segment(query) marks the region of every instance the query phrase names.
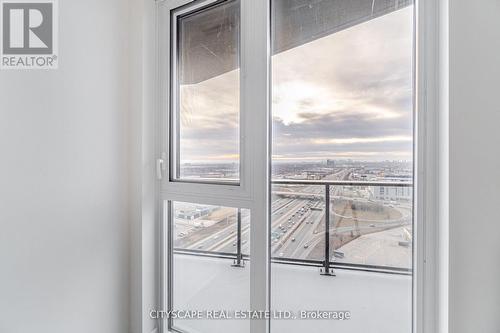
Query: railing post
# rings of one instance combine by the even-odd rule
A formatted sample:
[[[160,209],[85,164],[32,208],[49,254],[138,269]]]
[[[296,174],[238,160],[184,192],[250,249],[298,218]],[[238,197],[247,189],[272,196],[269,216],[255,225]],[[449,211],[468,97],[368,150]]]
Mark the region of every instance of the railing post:
[[[335,276],[335,272],[330,266],[330,185],[326,183],[325,188],[325,258],[323,267],[320,270],[321,275]]]
[[[244,264],[241,245],[242,245],[242,235],[241,231],[242,227],[241,214],[241,210],[242,209],[238,208],[237,215],[237,251],[236,258],[233,263],[232,267],[244,267]]]

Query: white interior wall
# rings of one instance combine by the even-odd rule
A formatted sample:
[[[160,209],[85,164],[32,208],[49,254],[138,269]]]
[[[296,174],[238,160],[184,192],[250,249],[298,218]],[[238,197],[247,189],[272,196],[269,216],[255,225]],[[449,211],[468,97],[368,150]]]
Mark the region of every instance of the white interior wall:
[[[128,31],[129,13],[128,0],[61,0],[59,4],[60,33],[59,37],[60,59],[58,71],[0,71],[0,333],[48,332],[53,333],[123,333],[129,330],[129,261],[128,184],[128,148],[129,80]]]
[[[449,114],[450,168],[449,178],[450,190],[449,200],[450,208],[449,239],[450,243],[449,294],[449,331],[453,333],[468,333],[475,332],[496,333],[500,332],[500,221],[499,213],[500,203],[500,101],[500,1],[496,0],[468,1],[462,0],[449,0],[450,61],[449,78],[450,110]]]

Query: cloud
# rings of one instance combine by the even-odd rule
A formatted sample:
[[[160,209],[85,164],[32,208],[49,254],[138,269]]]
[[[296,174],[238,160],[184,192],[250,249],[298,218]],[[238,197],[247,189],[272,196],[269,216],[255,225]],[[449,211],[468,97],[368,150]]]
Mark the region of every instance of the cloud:
[[[390,136],[386,137],[379,137],[357,138],[348,138],[326,139],[313,139],[311,143],[320,145],[324,144],[341,145],[365,143],[376,143],[399,142],[412,142],[413,138],[410,136]]]
[[[272,96],[273,132],[273,154],[277,159],[294,160],[320,160],[328,158],[354,158],[370,160],[412,159],[412,121],[413,115],[412,88],[413,7],[411,6],[275,55],[272,59],[273,92]],[[183,161],[236,160],[238,155],[239,89],[239,71],[233,71],[195,85],[182,87],[181,150]]]

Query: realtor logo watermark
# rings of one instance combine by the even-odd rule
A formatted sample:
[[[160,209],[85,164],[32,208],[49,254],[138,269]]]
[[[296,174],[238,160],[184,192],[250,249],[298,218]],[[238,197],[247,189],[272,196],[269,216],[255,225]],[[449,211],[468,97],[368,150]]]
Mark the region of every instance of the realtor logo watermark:
[[[0,69],[55,69],[58,65],[58,23],[57,0],[0,0],[1,40],[0,65]]]

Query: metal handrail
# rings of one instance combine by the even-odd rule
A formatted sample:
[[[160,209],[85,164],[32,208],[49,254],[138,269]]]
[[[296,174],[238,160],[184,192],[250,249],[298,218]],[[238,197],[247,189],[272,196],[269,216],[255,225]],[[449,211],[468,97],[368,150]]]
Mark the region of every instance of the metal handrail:
[[[341,180],[306,180],[284,179],[274,179],[270,182],[273,184],[280,185],[311,185],[324,186],[328,185],[333,186],[375,186],[398,187],[412,187],[414,183],[410,182],[402,182],[376,181],[363,181]]]

